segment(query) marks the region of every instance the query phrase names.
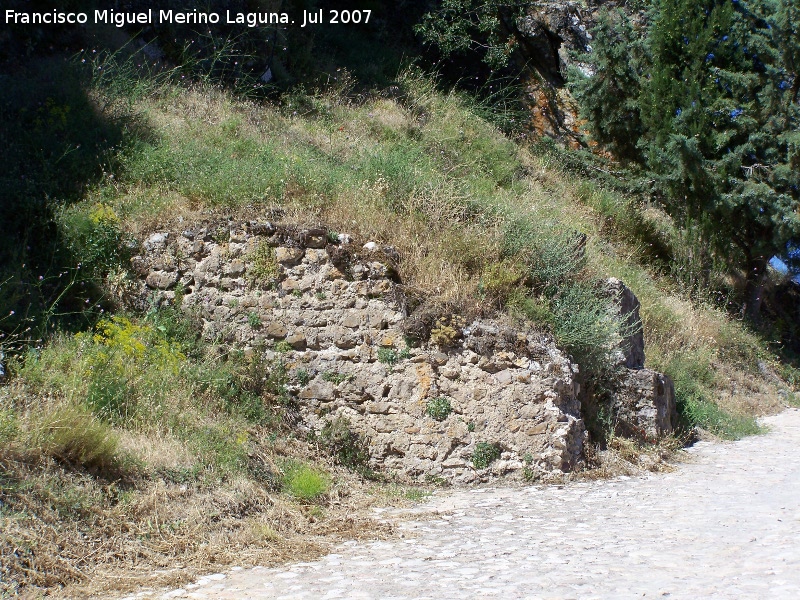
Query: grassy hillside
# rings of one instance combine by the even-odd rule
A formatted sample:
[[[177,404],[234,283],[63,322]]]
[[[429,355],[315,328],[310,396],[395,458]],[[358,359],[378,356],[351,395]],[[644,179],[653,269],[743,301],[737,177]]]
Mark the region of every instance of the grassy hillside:
[[[400,487],[367,469],[359,441],[345,429],[332,429],[313,439],[299,438],[292,425],[288,375],[281,361],[261,364],[233,347],[201,341],[195,321],[172,307],[133,309],[126,306],[131,248],[149,232],[203,219],[254,215],[327,228],[394,245],[401,256],[401,275],[410,297],[429,299],[439,310],[468,317],[503,312],[547,330],[578,360],[588,381],[600,387],[619,331],[597,290],[597,281],[614,275],[627,283],[640,298],[648,366],[672,375],[684,421],[731,439],[758,432],[754,416],[777,410],[794,395],[774,373],[792,374],[770,351],[766,343],[667,268],[652,248],[680,261],[681,236],[658,209],[642,207],[590,175],[577,173],[565,151],[505,135],[480,116],[487,111],[465,96],[440,91],[428,77],[406,70],[391,87],[359,95],[345,71],[331,87],[313,92],[298,90],[274,104],[242,99],[209,84],[184,84],[167,74],[143,79],[128,65],[84,55],[93,76],[81,75],[79,89],[49,88],[39,97],[4,99],[5,123],[39,110],[42,124],[33,145],[56,148],[68,138],[69,148],[41,158],[37,176],[53,179],[13,191],[20,197],[43,197],[37,217],[51,220],[52,259],[7,272],[0,285],[9,312],[19,310],[18,285],[38,289],[40,306],[5,331],[8,382],[0,388],[0,594],[77,583],[130,589],[141,583],[168,583],[218,564],[264,561],[318,552],[331,539],[360,532],[356,508],[420,496],[421,491]],[[73,138],[78,127],[96,132],[98,122],[109,128],[91,153]],[[586,235],[585,253],[578,251],[582,233]]]

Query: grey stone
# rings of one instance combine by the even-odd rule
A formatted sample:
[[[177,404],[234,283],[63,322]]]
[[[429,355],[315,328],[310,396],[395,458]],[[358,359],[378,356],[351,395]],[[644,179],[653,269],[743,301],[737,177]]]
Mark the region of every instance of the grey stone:
[[[299,264],[303,258],[305,253],[301,248],[279,247],[275,248],[275,257],[277,262],[286,266],[293,266]]]
[[[169,272],[163,271],[152,271],[147,275],[145,283],[149,288],[153,289],[166,290],[174,286],[178,279],[178,271],[173,271]]]
[[[623,330],[624,336],[619,345],[620,361],[626,367],[630,369],[642,369],[645,363],[644,340],[639,311],[640,303],[632,291],[621,280],[614,278],[609,278],[606,285],[606,289],[614,304],[617,312],[623,324]]]
[[[677,424],[677,410],[673,383],[670,377],[647,369],[632,370],[628,369],[624,373],[614,396],[613,409],[620,433],[626,436],[651,440],[672,433]]]

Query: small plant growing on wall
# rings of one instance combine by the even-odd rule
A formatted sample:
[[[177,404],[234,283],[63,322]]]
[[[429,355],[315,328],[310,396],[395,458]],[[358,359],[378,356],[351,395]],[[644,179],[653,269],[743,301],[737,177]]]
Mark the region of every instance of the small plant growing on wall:
[[[295,376],[298,382],[299,383],[304,386],[308,384],[311,378],[308,370],[304,369],[299,369],[295,372]]]
[[[478,442],[475,447],[472,457],[473,466],[477,469],[483,469],[488,467],[493,462],[500,457],[501,452],[499,447],[495,444],[491,444],[487,442]]]
[[[447,397],[441,396],[429,400],[426,407],[426,413],[435,420],[439,421],[443,421],[452,411],[450,400]]]
[[[280,276],[280,268],[276,258],[275,251],[266,241],[261,240],[253,251],[249,255],[251,265],[247,272],[249,277],[254,283],[263,285],[268,287],[274,285]]]
[[[394,366],[398,362],[399,358],[397,353],[395,350],[388,348],[379,348],[377,352],[377,358],[380,363],[386,364],[390,366]]]
[[[322,380],[338,385],[346,381],[350,381],[354,378],[350,375],[329,370],[330,371],[325,371],[322,375]]]
[[[274,347],[274,351],[283,354],[289,352],[293,349],[291,345],[285,340],[281,340],[276,343]]]

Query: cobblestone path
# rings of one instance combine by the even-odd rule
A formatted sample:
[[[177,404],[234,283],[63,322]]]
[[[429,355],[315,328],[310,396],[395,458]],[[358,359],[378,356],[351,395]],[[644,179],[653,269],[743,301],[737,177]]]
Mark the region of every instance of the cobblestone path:
[[[233,571],[208,577],[159,597],[223,599],[266,598],[306,599],[365,598],[386,600],[488,598],[512,599],[557,598],[655,598],[800,599],[800,411],[794,409],[764,420],[772,432],[733,443],[701,443],[690,450],[691,459],[674,473],[566,485],[561,487],[493,488],[444,492],[419,508],[427,517],[404,521],[400,526],[401,538],[392,541],[347,543],[317,562]]]

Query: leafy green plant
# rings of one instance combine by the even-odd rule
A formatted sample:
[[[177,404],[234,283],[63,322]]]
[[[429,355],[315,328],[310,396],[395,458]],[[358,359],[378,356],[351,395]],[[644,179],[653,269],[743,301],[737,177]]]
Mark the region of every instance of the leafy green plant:
[[[294,297],[299,298],[303,296],[303,292],[301,290],[297,289],[293,290],[292,289],[291,295]]]
[[[274,346],[274,351],[278,353],[284,354],[293,350],[292,346],[285,340],[279,340]]]
[[[533,461],[533,457],[530,453],[526,453],[523,457],[523,461],[524,465],[523,470],[523,478],[526,482],[530,482],[536,480],[538,475],[534,468],[532,467]]]
[[[478,442],[476,445],[472,455],[472,460],[473,466],[477,469],[483,469],[488,467],[493,462],[501,456],[501,450],[497,444],[491,444],[487,442]]]
[[[256,329],[260,328],[262,324],[261,323],[261,319],[259,315],[256,311],[251,311],[248,315],[248,324],[251,328]]]
[[[315,298],[318,300],[324,300],[326,299],[326,295],[325,293],[320,291],[315,293]]]
[[[380,347],[377,352],[377,357],[379,362],[393,366],[397,363],[399,359],[398,355],[396,351],[390,348],[386,348]]]
[[[310,380],[310,375],[307,369],[299,369],[295,372],[295,376],[299,384],[304,386],[308,384]]]
[[[444,396],[439,396],[428,400],[426,407],[426,413],[432,418],[437,421],[443,421],[452,411],[450,400]]]

